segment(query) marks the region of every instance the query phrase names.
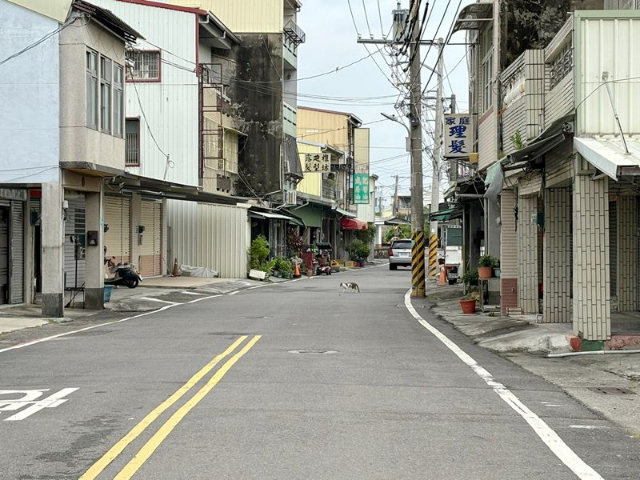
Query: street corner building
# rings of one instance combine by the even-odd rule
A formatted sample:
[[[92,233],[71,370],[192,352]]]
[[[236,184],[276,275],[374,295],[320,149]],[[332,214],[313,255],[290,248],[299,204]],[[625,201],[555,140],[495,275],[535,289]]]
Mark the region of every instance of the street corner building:
[[[476,269],[481,253],[500,259],[500,276],[487,281],[487,302],[500,304],[502,314],[516,313],[536,316],[539,322],[572,323],[574,334],[587,341],[604,342],[626,328],[640,328],[640,286],[639,269],[640,247],[637,234],[639,218],[637,178],[640,171],[640,116],[640,87],[634,80],[638,62],[633,61],[634,38],[640,33],[640,12],[631,6],[608,2],[588,2],[580,7],[595,10],[575,10],[547,26],[547,38],[513,38],[513,16],[509,6],[495,2],[478,2],[462,9],[453,30],[465,30],[478,43],[470,48],[470,101],[477,114],[474,149],[458,166],[447,197],[464,208],[464,243],[466,268]],[[619,319],[624,319],[625,326],[615,330]],[[603,50],[602,45],[616,45]]]

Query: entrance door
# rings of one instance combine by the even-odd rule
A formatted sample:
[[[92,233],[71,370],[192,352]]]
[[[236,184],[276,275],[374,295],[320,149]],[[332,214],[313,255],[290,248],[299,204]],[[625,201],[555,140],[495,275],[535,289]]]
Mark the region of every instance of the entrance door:
[[[162,203],[157,201],[147,200],[143,200],[141,204],[141,225],[146,228],[141,234],[140,250],[139,269],[143,276],[159,276],[163,274],[162,263]]]

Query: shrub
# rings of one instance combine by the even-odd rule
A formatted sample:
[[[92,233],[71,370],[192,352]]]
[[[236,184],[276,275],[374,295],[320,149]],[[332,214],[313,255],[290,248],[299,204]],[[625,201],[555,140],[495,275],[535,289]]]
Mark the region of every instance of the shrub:
[[[249,250],[248,248],[249,262],[249,268],[265,271],[266,261],[270,251],[269,244],[266,238],[259,234],[251,243]]]
[[[363,259],[368,257],[370,253],[370,249],[368,245],[366,245],[362,240],[354,239],[351,244],[347,245],[346,249],[349,254],[351,259],[363,258]]]
[[[499,261],[494,257],[490,255],[484,255],[480,257],[479,262],[479,266],[482,267],[491,267],[493,268],[497,266],[495,265],[499,265]]]
[[[468,286],[475,285],[479,284],[478,283],[479,277],[477,270],[467,270],[463,275],[462,279],[464,284]]]

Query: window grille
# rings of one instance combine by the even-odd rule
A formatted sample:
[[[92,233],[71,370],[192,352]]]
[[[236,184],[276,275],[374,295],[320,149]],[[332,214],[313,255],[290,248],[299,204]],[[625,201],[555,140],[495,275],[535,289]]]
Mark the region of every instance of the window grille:
[[[554,88],[557,84],[571,72],[573,67],[573,51],[571,43],[568,43],[556,57],[551,61],[550,78],[550,90]]]
[[[140,119],[127,119],[125,127],[126,132],[125,143],[125,152],[126,150],[125,163],[126,166],[140,166]]]
[[[142,52],[130,51],[126,54],[132,66],[130,70],[130,76],[133,81],[160,81],[160,62],[161,64],[160,52],[156,51],[144,51]]]

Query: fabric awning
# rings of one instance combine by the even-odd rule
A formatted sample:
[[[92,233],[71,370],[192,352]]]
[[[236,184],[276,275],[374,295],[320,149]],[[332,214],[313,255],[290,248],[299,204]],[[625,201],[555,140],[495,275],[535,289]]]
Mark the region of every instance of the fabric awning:
[[[462,209],[458,206],[452,208],[441,210],[434,212],[429,215],[431,221],[443,222],[458,218],[461,218],[462,214]]]
[[[340,219],[340,225],[343,230],[367,230],[368,226],[367,222],[351,218],[344,217]]]
[[[340,208],[336,208],[335,210],[336,212],[344,217],[351,218],[355,218],[356,216],[356,215],[352,213],[347,211]]]
[[[628,155],[622,145],[621,140],[613,141],[603,140],[599,140],[592,138],[580,138],[576,137],[574,140],[574,148],[593,166],[614,180],[618,180],[620,176],[627,175],[640,175],[640,143],[635,141],[629,140],[626,141],[629,152]]]

